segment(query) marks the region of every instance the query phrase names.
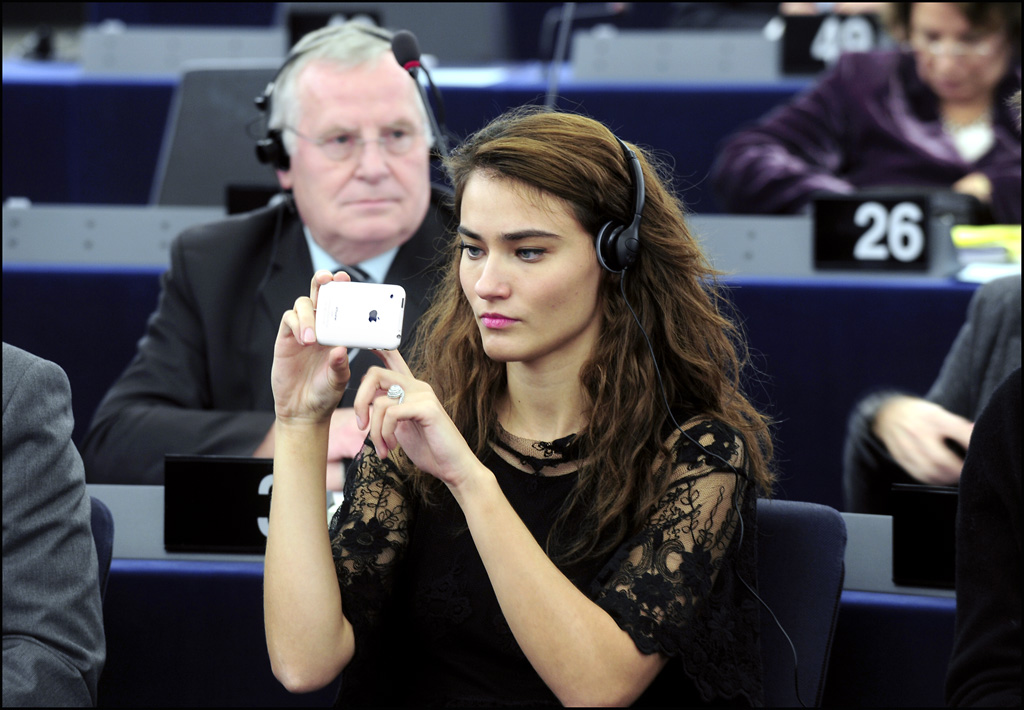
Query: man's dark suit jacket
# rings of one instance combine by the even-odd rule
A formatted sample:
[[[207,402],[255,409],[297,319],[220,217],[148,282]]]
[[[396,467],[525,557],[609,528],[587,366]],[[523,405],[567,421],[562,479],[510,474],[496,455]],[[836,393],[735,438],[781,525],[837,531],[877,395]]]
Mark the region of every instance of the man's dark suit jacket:
[[[132,362],[101,402],[81,447],[88,481],[98,483],[163,484],[164,454],[173,453],[248,456],[258,447],[275,419],[271,377],[274,345],[282,316],[299,296],[308,295],[313,269],[301,222],[290,201],[233,218],[187,230],[172,243],[170,269],[163,275],[160,299]],[[402,349],[407,351],[416,334],[415,324],[428,306],[428,296],[436,280],[450,216],[443,192],[435,188],[427,215],[418,232],[400,248],[384,281],[403,286],[407,292]],[[380,360],[364,351],[352,361],[352,381],[341,405],[350,406],[362,374]]]

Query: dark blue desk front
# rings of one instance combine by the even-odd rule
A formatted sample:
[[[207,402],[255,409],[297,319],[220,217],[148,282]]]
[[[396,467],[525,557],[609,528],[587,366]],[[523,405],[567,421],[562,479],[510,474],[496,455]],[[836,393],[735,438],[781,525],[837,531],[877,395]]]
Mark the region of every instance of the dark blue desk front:
[[[759,372],[747,385],[751,396],[775,419],[779,497],[816,502],[842,509],[840,476],[841,452],[848,413],[861,395],[875,388],[892,387],[920,394],[927,392],[964,318],[975,286],[939,279],[871,279],[732,277],[727,282],[738,315],[748,335],[753,363]],[[150,313],[156,306],[161,269],[25,267],[3,265],[3,340],[58,363],[67,371],[72,387],[75,419],[74,440],[79,444],[101,398],[131,359]]]
[[[175,76],[142,78],[85,74],[75,65],[5,61],[3,76],[3,200],[15,195],[43,203],[147,204],[173,94],[179,80]],[[744,124],[755,120],[808,85],[807,80],[788,80],[770,84],[688,84],[634,85],[583,83],[563,80],[560,106],[584,113],[605,122],[625,139],[657,149],[675,174],[677,187],[690,209],[706,214],[719,211],[706,179],[720,140]],[[528,103],[543,103],[547,83],[539,65],[511,66],[497,78],[473,83],[439,80],[445,100],[449,132],[462,139],[508,108]],[[259,114],[248,105],[238,110],[252,111],[252,120],[258,124]]]
[[[100,683],[99,701],[101,706],[307,706],[332,704],[338,683],[310,695],[289,695],[273,677],[265,644],[262,603],[262,562],[216,562],[114,559],[105,604],[108,659]],[[845,590],[842,596],[825,693],[825,706],[907,707],[942,706],[942,684],[952,643],[956,600],[948,598]]]
[[[114,559],[104,600],[107,660],[100,682],[99,701],[100,706],[136,707],[231,706],[323,706],[333,704],[337,686],[306,695],[292,695],[273,677],[267,652],[263,621],[263,562],[211,562]]]
[[[823,705],[829,707],[944,707],[944,680],[952,648],[955,621],[956,601],[952,598],[844,590],[831,654]]]

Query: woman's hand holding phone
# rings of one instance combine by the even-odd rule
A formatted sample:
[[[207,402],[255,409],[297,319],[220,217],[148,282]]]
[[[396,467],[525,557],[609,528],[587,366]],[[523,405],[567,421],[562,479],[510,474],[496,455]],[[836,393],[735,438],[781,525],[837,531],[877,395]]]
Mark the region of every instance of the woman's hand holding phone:
[[[311,282],[310,295],[298,298],[293,307],[283,315],[276,343],[271,379],[278,422],[324,422],[329,421],[342,396],[350,378],[347,349],[343,347],[326,347],[317,342],[315,327],[315,312],[319,291],[327,283],[349,281],[349,275],[341,271],[333,275],[328,271],[322,270],[315,273]]]

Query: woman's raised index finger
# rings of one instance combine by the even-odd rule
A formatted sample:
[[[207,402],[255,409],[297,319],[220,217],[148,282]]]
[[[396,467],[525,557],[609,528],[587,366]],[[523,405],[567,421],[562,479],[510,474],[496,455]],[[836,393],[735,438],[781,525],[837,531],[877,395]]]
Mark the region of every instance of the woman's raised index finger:
[[[397,349],[393,350],[375,350],[374,352],[382,361],[387,369],[400,374],[412,376],[411,370],[406,362]]]

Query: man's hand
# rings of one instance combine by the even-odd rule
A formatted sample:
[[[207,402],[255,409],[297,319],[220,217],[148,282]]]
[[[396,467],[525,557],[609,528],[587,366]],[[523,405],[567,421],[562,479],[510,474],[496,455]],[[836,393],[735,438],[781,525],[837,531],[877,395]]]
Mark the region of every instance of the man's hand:
[[[366,429],[359,430],[353,408],[339,408],[332,414],[328,448],[327,478],[326,478],[327,490],[340,491],[344,487],[345,461],[355,458],[362,449],[367,433]]]
[[[992,186],[991,182],[987,176],[980,172],[973,172],[960,179],[951,186],[952,191],[964,194],[972,195],[984,203],[990,204],[992,197]]]
[[[945,440],[949,439],[967,449],[974,423],[924,399],[900,395],[889,399],[877,413],[872,430],[881,439],[896,462],[911,476],[924,484],[955,485],[959,480],[964,461],[949,448]]]
[[[332,414],[328,450],[328,462],[334,462],[346,459],[354,459],[361,450],[367,433],[366,429],[360,430],[356,421],[354,409],[350,408],[339,408]]]

